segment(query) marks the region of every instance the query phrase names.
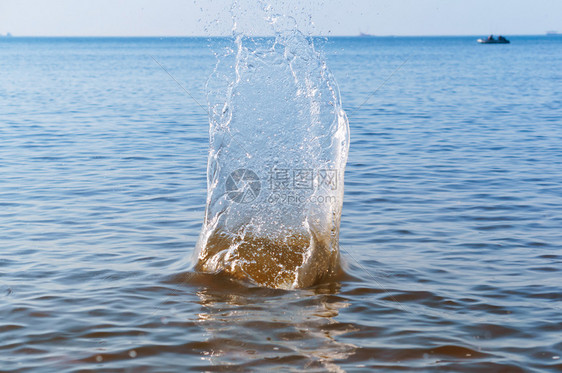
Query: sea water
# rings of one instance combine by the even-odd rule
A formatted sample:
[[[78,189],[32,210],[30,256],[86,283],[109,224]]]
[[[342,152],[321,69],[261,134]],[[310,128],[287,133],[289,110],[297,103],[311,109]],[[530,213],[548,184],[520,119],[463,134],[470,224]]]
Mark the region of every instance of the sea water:
[[[230,45],[231,40],[191,38],[0,38],[0,370],[74,371],[78,370],[227,371],[299,370],[360,372],[365,370],[434,372],[551,371],[561,370],[562,178],[562,74],[562,37],[510,36],[511,45],[478,45],[475,37],[315,38],[313,42],[337,81],[352,133],[345,175],[345,191],[338,244],[345,274],[309,288],[288,291],[248,285],[224,276],[187,273],[182,261],[195,250],[206,208],[209,117],[153,60],[152,55],[206,108],[206,82],[217,64],[209,44]],[[366,104],[362,104],[404,61],[408,60]],[[231,133],[242,145],[245,137]]]

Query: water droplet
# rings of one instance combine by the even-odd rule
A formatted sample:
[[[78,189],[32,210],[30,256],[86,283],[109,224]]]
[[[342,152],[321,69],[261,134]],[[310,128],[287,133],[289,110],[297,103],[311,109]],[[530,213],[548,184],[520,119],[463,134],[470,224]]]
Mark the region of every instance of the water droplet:
[[[97,355],[95,359],[96,359],[97,362],[101,362],[103,361],[103,357],[101,355]]]
[[[131,350],[130,352],[129,350],[129,355],[131,358],[135,358],[137,356],[137,352],[135,350]]]

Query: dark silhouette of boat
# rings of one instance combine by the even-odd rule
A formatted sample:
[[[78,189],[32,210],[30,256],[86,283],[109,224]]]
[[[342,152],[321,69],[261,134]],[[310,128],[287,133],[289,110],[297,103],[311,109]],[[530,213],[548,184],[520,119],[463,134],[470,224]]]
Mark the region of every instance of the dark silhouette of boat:
[[[510,42],[509,40],[504,37],[500,35],[496,40],[493,35],[490,35],[488,38],[484,39],[478,39],[477,42],[483,44],[509,44]]]

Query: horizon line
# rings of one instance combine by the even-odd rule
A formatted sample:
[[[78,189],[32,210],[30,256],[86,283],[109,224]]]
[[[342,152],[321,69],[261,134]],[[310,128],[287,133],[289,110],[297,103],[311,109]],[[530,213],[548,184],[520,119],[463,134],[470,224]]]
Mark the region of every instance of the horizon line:
[[[78,38],[151,38],[228,38],[234,36],[229,34],[221,35],[15,35],[7,33],[9,34],[0,34],[0,38]],[[485,35],[491,35],[488,33],[482,33],[478,34],[419,34],[413,35],[403,34],[351,34],[329,35],[323,34],[305,35],[309,37],[351,37],[372,38],[395,37],[475,37]],[[561,33],[553,33],[545,32],[543,33],[523,34],[497,33],[497,35],[522,36],[551,36],[562,35]],[[272,37],[276,35],[246,35],[250,37]]]

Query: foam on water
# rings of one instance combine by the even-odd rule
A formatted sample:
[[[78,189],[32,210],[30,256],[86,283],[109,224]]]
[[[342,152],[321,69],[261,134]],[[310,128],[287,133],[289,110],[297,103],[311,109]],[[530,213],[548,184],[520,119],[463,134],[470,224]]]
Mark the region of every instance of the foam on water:
[[[312,39],[299,32],[290,17],[267,14],[267,20],[275,32],[275,38],[249,38],[237,32],[232,47],[219,57],[217,66],[207,85],[210,116],[207,207],[203,227],[197,247],[197,270],[211,272],[223,272],[262,286],[278,288],[307,287],[336,272],[339,267],[338,239],[343,196],[343,179],[349,144],[349,130],[347,118],[342,108],[337,85],[320,54],[315,50]]]

